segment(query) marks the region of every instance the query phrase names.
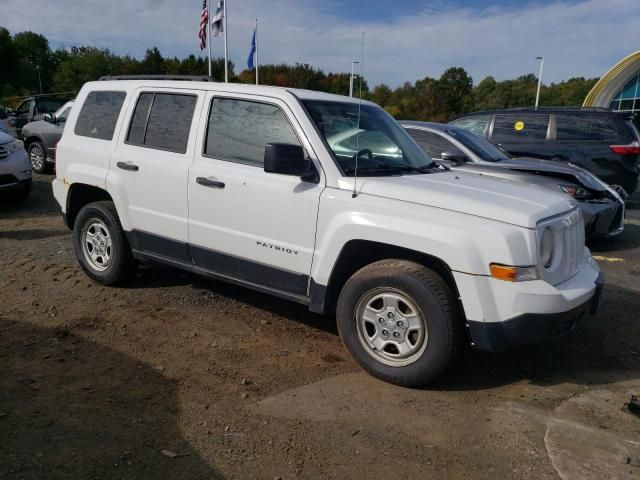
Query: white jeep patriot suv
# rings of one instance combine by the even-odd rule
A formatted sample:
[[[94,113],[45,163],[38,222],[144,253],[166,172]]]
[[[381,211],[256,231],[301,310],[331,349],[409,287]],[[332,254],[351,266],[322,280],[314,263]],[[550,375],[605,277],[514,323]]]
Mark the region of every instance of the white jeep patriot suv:
[[[52,186],[68,227],[72,228],[77,258],[87,275],[106,286],[126,281],[134,273],[138,260],[153,260],[305,304],[315,313],[335,312],[341,339],[353,358],[371,374],[393,383],[415,387],[433,380],[451,364],[464,340],[480,349],[494,351],[522,344],[552,339],[570,332],[587,310],[595,311],[603,279],[585,244],[582,217],[569,197],[501,180],[453,172],[431,161],[394,119],[374,104],[336,95],[291,89],[177,79],[113,77],[86,84],[80,91],[57,149],[57,174]]]

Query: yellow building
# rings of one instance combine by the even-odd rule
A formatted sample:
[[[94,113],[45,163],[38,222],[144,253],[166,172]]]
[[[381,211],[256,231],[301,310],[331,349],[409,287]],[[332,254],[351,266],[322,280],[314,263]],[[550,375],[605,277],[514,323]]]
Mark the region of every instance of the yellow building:
[[[587,96],[583,104],[584,107],[605,107],[615,111],[640,112],[640,51],[636,51],[619,62],[601,77]]]

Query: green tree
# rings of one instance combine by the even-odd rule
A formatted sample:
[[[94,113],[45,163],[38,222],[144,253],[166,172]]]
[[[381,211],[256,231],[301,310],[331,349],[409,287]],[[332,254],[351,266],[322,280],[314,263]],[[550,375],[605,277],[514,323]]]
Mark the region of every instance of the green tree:
[[[18,58],[17,71],[19,75],[21,87],[35,93],[40,91],[40,83],[42,83],[42,91],[48,91],[51,87],[51,78],[55,69],[54,58],[50,49],[48,41],[44,36],[31,32],[20,32],[14,36],[13,41],[14,48]]]

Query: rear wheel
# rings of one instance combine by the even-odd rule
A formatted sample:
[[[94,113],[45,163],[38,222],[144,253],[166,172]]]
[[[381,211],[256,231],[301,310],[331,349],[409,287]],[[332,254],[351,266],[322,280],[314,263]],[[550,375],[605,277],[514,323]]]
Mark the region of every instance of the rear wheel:
[[[82,208],[75,219],[73,231],[75,251],[77,259],[86,274],[103,285],[113,285],[124,282],[132,277],[137,267],[137,261],[133,258],[131,249],[113,203],[108,201],[101,201],[88,204]]]
[[[38,141],[34,141],[29,145],[28,150],[28,154],[31,165],[32,170],[41,174],[50,172],[50,168],[46,161],[47,157],[46,152],[42,143]]]
[[[417,263],[401,260],[383,260],[365,267],[354,274],[346,283],[339,297],[337,308],[337,323],[341,338],[347,349],[356,361],[371,374],[386,381],[405,386],[416,387],[431,382],[445,371],[455,360],[460,350],[462,335],[462,323],[456,299],[451,289],[437,273]]]

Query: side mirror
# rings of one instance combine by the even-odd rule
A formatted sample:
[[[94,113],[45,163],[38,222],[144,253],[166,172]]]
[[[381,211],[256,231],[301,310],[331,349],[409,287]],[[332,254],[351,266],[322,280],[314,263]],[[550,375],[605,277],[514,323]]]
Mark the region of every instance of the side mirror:
[[[43,115],[43,120],[49,123],[56,123],[55,116],[49,113],[47,113]]]
[[[449,150],[441,154],[441,159],[447,161],[452,162],[455,166],[461,165],[468,161],[467,157],[462,151],[458,150]]]
[[[13,117],[8,120],[8,123],[10,127],[15,127],[15,118]]]
[[[268,173],[272,173],[295,176],[305,178],[315,174],[311,161],[305,157],[303,148],[299,145],[276,143],[270,143],[265,146],[264,163],[264,171]]]

